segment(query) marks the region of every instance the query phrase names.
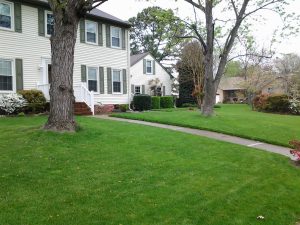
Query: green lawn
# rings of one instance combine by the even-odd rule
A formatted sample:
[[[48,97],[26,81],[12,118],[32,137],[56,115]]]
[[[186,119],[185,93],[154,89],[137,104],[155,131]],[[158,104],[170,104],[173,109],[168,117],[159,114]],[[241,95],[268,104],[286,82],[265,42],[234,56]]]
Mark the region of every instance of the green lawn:
[[[147,121],[189,127],[199,129],[209,130],[237,136],[284,146],[288,146],[288,142],[293,139],[300,139],[300,116],[294,116],[264,113],[252,111],[248,105],[235,105],[223,105],[219,108],[215,110],[215,115],[209,118],[201,116],[199,110],[192,111],[185,109],[171,109],[147,112],[139,113],[134,113],[114,114],[113,116],[117,117]]]
[[[210,225],[253,225],[257,224],[276,225],[293,225],[300,220],[300,175],[300,170],[291,164],[288,158],[282,156],[240,146],[167,130],[112,121],[104,121],[92,118],[78,118],[82,130],[74,134],[58,134],[39,130],[47,118],[41,117],[31,118],[0,118],[0,225],[7,225],[93,225],[197,225],[201,224]],[[266,217],[264,221],[257,221],[258,214]]]

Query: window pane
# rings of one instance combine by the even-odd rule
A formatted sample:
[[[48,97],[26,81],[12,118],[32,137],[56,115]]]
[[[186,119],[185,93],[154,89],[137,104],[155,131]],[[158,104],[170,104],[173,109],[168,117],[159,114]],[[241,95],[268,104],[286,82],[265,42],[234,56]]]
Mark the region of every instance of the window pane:
[[[114,80],[113,85],[113,92],[115,92],[120,93],[121,91],[121,82],[115,82]]]
[[[120,28],[112,28],[112,37],[114,37],[119,38],[120,36]]]
[[[140,94],[141,93],[140,88],[140,86],[136,86],[135,89],[135,94]]]
[[[54,18],[52,14],[47,14],[47,33],[48,35],[52,35],[54,30]]]
[[[0,75],[12,76],[12,62],[8,60],[1,60],[0,58]]]
[[[113,81],[116,81],[121,82],[121,80],[120,71],[113,71]]]
[[[0,15],[10,16],[11,15],[11,11],[10,6],[9,4],[1,3],[0,4]]]
[[[151,61],[147,61],[146,63],[146,67],[147,73],[152,73],[152,62]]]
[[[89,80],[88,83],[89,91],[92,91],[97,92],[97,80]]]
[[[1,76],[0,74],[0,90],[3,91],[11,91],[13,90],[12,83],[12,76]]]
[[[116,47],[120,47],[120,39],[118,38],[112,37],[112,46]]]
[[[88,68],[88,80],[97,80],[97,69],[95,68]]]
[[[87,38],[87,42],[96,43],[96,38],[97,28],[96,23],[92,22],[86,22],[86,26]]]

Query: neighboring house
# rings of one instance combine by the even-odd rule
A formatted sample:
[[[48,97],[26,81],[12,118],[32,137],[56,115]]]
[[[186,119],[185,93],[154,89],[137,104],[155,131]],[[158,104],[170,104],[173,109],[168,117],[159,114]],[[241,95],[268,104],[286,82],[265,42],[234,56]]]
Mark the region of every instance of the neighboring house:
[[[130,68],[131,78],[130,80],[131,84],[131,91],[133,95],[143,94],[147,94],[153,96],[168,96],[172,95],[172,86],[174,77],[149,53],[141,53],[143,54],[132,55],[130,58],[131,70]]]
[[[240,102],[244,100],[245,98],[245,88],[242,87],[242,83],[244,80],[244,78],[240,77],[225,77],[225,76],[221,78],[221,79],[218,90],[217,89],[216,103],[231,103]]]
[[[130,66],[129,32],[130,24],[95,8],[80,23],[75,50],[74,75],[74,92],[77,102],[84,102],[88,104],[93,112],[95,103],[110,104],[128,104],[130,99],[130,86],[129,82]],[[12,0],[0,0],[0,94],[13,93],[19,90],[38,89],[43,91],[49,101],[49,87],[51,83],[51,51],[49,38],[53,31],[53,16],[47,0],[24,0],[20,1]]]
[[[245,81],[243,77],[222,77],[221,81],[220,82],[219,87],[217,92],[216,103],[237,103],[244,102],[246,98],[246,89],[242,86]],[[278,94],[278,95],[287,93],[287,81],[284,77],[278,76],[274,76],[274,79],[270,79],[270,81],[260,90],[261,94]]]

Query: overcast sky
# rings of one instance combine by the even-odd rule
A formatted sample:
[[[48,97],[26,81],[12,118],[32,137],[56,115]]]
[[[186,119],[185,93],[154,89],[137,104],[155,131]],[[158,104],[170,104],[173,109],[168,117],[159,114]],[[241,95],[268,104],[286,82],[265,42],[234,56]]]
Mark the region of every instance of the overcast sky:
[[[129,18],[137,15],[137,13],[150,6],[159,6],[166,9],[170,8],[177,11],[175,13],[183,19],[189,17],[193,18],[193,9],[191,5],[187,3],[183,0],[178,0],[176,3],[175,0],[153,0],[149,1],[141,0],[109,0],[98,8],[102,10],[119,18],[124,20],[128,20]],[[259,42],[267,45],[269,43],[269,39],[272,35],[273,31],[277,26],[280,22],[280,18],[274,14],[269,12],[264,12],[266,20],[255,28],[254,36],[255,35]],[[298,34],[297,37],[292,37],[287,40],[285,40],[280,44],[276,45],[277,53],[289,53],[294,52],[300,54],[300,34]],[[290,12],[296,12],[300,13],[300,0],[295,0],[289,7]]]

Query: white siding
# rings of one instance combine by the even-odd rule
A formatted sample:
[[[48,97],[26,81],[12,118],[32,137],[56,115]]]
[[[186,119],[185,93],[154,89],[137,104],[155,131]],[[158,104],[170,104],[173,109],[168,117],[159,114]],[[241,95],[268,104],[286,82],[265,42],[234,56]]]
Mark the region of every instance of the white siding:
[[[172,84],[173,82],[170,76],[160,64],[155,61],[155,73],[154,75],[144,74],[143,71],[143,59],[131,67],[130,71],[131,75],[131,84],[137,86],[141,85],[145,85],[145,94],[150,94],[150,90],[149,81],[154,80],[158,78],[162,84],[166,87],[166,95],[171,95],[172,93]],[[147,55],[144,59],[149,60],[154,60],[154,59],[151,55]]]
[[[27,5],[22,5],[22,33],[0,30],[0,58],[10,58],[12,59],[19,58],[23,59],[23,65],[24,89],[36,89],[38,83],[43,84],[42,78],[43,70],[42,66],[43,58],[47,58],[50,59],[51,53],[49,38],[38,36],[38,9]],[[128,94],[123,95],[111,95],[107,94],[107,90],[106,71],[107,67],[119,69],[127,69],[127,79],[130,73],[129,60],[128,30],[126,30],[126,50],[114,49],[105,47],[106,41],[105,24],[103,27],[104,47],[80,43],[79,30],[75,50],[74,77],[74,85],[77,85],[81,83],[81,65],[104,67],[105,75],[105,94],[101,95],[95,95],[95,102],[100,102],[104,104],[124,104],[128,103]],[[128,93],[130,90],[128,87]]]

